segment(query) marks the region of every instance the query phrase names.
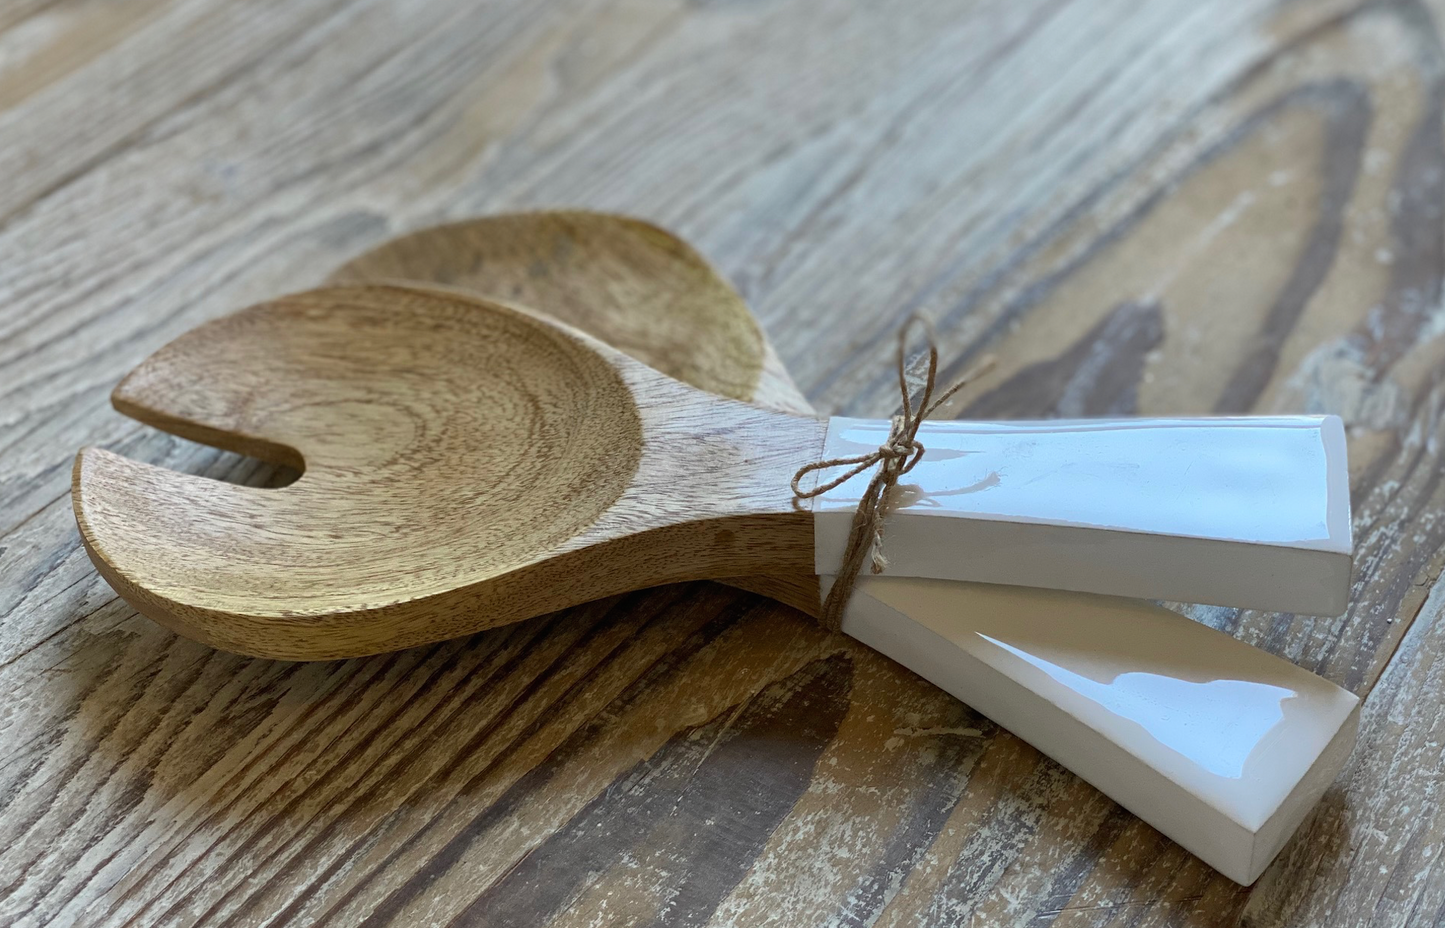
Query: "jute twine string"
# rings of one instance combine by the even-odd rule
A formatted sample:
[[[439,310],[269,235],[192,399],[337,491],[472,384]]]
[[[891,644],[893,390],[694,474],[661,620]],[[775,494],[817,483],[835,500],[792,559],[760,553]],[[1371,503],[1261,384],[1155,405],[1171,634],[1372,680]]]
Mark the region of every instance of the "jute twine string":
[[[897,352],[898,383],[902,399],[902,412],[893,417],[888,439],[875,450],[861,455],[820,460],[801,467],[793,477],[790,488],[798,499],[812,499],[833,489],[871,468],[877,467],[855,510],[841,566],[818,619],[828,631],[840,631],[844,611],[866,558],[871,558],[871,574],[881,573],[888,565],[881,547],[884,518],[890,503],[890,492],[902,476],[910,472],[922,458],[926,448],[916,437],[922,422],[952,398],[961,389],[993,364],[992,356],[984,358],[947,389],[934,398],[938,361],[936,333],[928,318],[913,313],[899,330]],[[906,354],[909,333],[916,324],[924,328],[927,347],[927,365],[921,394],[915,407],[912,399]],[[808,474],[847,466],[841,475],[804,491],[799,484]]]

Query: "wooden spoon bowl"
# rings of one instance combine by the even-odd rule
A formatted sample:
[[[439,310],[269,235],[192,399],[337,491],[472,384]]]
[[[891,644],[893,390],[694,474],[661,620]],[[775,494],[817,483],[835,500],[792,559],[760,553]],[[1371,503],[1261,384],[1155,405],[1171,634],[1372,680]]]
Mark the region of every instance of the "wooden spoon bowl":
[[[633,217],[576,210],[558,210],[496,215],[425,228],[392,239],[342,265],[327,278],[330,283],[378,283],[390,280],[460,289],[558,319],[687,384],[713,394],[804,415],[815,414],[740,295],[692,246],[667,230]],[[822,606],[817,577],[808,570],[725,579],[726,583],[765,595],[817,616]]]
[[[414,587],[449,586],[464,564],[467,575],[494,575],[521,567],[525,552],[550,549],[590,525],[623,494],[638,463],[642,427],[625,382],[604,359],[553,327],[533,325],[520,313],[478,312],[467,303],[390,291],[350,290],[301,295],[218,320],[166,345],[120,384],[113,397],[120,411],[155,426],[307,469],[293,492],[236,491],[218,499],[210,485],[185,480],[175,487],[192,506],[225,504],[230,518],[286,525],[293,533],[295,559],[286,572],[276,571],[274,539],[263,533],[235,533],[225,553],[227,585],[250,587],[245,598],[290,603],[328,596],[329,577],[346,574],[349,594],[373,599],[384,595],[398,574]],[[382,537],[393,544],[368,547],[359,540]],[[300,544],[309,534],[339,543]],[[136,492],[126,502],[144,507],[147,496]]]

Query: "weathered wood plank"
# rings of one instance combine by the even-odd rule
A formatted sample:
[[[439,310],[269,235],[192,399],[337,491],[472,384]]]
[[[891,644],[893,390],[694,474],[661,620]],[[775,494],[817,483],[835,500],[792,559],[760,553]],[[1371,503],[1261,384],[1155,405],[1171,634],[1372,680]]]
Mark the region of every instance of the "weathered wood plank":
[[[474,4],[443,0],[229,4],[208,0],[35,3],[0,9],[0,557],[0,836],[0,920],[19,924],[592,923],[631,916],[679,924],[1382,924],[1434,921],[1443,902],[1433,784],[1440,779],[1437,578],[1445,561],[1440,417],[1445,414],[1445,155],[1440,10],[1422,3],[1237,4],[1004,2],[688,4],[666,0]],[[173,638],[115,601],[78,549],[67,496],[71,454],[87,441],[168,466],[259,484],[279,475],[139,428],[104,408],[120,374],[173,335],[237,306],[320,281],[338,262],[399,230],[479,212],[556,203],[622,210],[660,220],[693,240],[750,298],[801,386],[827,411],[889,413],[892,329],[913,308],[934,313],[958,366],[987,349],[1001,364],[958,411],[983,416],[1328,409],[1349,422],[1359,553],[1352,611],[1330,619],[1180,608],[1369,695],[1357,763],[1253,892],[1237,889],[1023,744],[878,656],[757,598],[704,584],[631,596],[457,642],[365,661],[298,666],[240,659]]]

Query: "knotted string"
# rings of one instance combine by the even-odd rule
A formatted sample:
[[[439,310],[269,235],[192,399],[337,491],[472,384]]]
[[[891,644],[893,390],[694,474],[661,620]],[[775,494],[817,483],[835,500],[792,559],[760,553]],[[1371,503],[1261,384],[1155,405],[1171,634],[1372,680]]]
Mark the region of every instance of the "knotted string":
[[[994,359],[987,357],[934,399],[938,357],[935,329],[927,318],[913,313],[899,330],[897,353],[898,380],[902,401],[902,413],[893,417],[888,439],[875,450],[858,456],[832,458],[807,464],[796,472],[790,486],[798,499],[811,499],[837,487],[871,468],[877,467],[855,510],[842,563],[818,620],[829,631],[840,631],[842,616],[866,557],[871,556],[871,573],[878,574],[888,566],[881,548],[883,524],[891,491],[901,477],[914,469],[926,450],[916,437],[922,422],[992,364]],[[906,360],[907,337],[915,323],[924,326],[928,360],[923,387],[916,408],[912,400]],[[806,491],[800,487],[801,480],[808,474],[848,466],[845,472]]]

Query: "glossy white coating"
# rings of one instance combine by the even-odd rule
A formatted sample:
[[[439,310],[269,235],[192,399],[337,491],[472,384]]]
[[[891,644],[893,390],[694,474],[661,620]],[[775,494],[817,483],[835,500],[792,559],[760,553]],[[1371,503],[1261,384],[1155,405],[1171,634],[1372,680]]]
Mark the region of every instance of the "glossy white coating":
[[[926,422],[918,435],[928,452],[897,488],[883,535],[890,575],[978,581],[1315,614],[1338,614],[1346,608],[1351,566],[1348,474],[1342,423],[1337,416],[1073,420],[1029,422]],[[864,473],[815,500],[816,568],[821,575],[837,571],[854,509],[870,475]],[[886,420],[831,419],[823,456],[853,456],[878,447],[889,434]]]
[[[1134,600],[992,585],[891,577],[866,577],[859,581],[844,617],[843,631],[903,664],[1028,741],[1236,882],[1251,884],[1276,854],[1342,767],[1354,741],[1359,701],[1355,695],[1288,662],[1162,608]]]

